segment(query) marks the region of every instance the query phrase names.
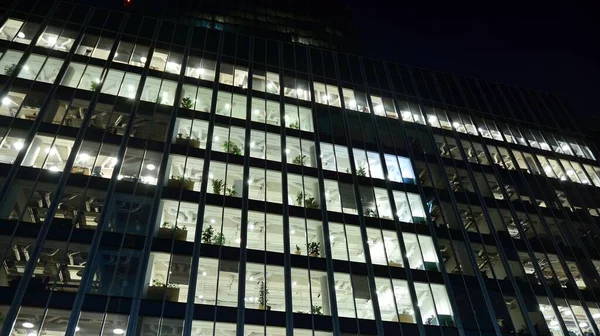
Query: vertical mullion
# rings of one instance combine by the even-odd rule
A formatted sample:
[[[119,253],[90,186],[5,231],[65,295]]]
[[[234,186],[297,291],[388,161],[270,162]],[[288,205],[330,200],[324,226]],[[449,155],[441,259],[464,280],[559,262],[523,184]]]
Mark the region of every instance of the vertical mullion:
[[[213,87],[207,134],[207,139],[203,164],[200,198],[198,201],[198,211],[193,249],[192,253],[188,294],[185,312],[183,335],[190,335],[192,331],[192,324],[194,316],[195,301],[195,297],[198,274],[199,261],[202,244],[202,234],[209,176],[210,160],[211,155],[215,120],[218,90],[219,86],[220,70],[222,57],[223,41],[223,35],[222,32],[219,36],[217,58],[215,68],[215,77],[213,83]],[[217,313],[216,307],[214,307],[213,323]]]

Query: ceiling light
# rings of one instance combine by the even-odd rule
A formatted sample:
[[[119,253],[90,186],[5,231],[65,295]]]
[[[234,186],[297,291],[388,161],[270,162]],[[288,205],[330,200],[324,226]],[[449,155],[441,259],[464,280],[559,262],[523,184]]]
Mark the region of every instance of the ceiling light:
[[[50,45],[54,45],[57,41],[57,37],[55,36],[49,36],[48,40],[48,44]]]
[[[250,145],[251,149],[252,148],[255,146],[255,142],[251,142]]]
[[[432,123],[433,123],[437,122],[437,117],[435,116],[429,116],[428,119],[429,122]]]
[[[259,109],[255,109],[254,112],[254,114],[259,114],[260,112],[260,110]]]
[[[274,88],[273,87],[273,84],[270,82],[267,83],[267,88],[270,89]]]
[[[295,281],[291,284],[294,286],[296,286],[297,282]]]
[[[330,99],[329,95],[325,94],[324,96],[323,94],[322,100],[326,101],[327,103]]]
[[[356,107],[356,101],[353,99],[349,101],[349,107],[354,108]]]
[[[214,175],[211,173],[209,173],[209,177],[208,175],[209,179],[213,179]]]
[[[210,221],[211,224],[214,224],[215,222],[214,218],[213,220],[212,218]]]
[[[140,61],[143,63],[146,63],[147,59],[146,57],[140,57]]]
[[[9,104],[13,102],[9,99],[11,98],[5,97],[2,100],[2,105],[9,105]]]
[[[293,234],[295,234],[295,230],[292,229],[290,233]]]
[[[88,160],[90,156],[86,153],[80,153],[78,156],[80,160],[86,161]]]
[[[114,57],[118,57],[119,53],[118,55],[118,51],[117,53],[116,51]]]
[[[30,329],[34,327],[34,324],[30,322],[26,322],[22,323],[22,326],[25,328]]]
[[[255,227],[254,224],[250,224],[248,227],[248,229],[252,231],[254,228]]]
[[[55,155],[56,153],[56,148],[53,146],[45,149],[45,153],[52,155]]]
[[[58,172],[62,170],[56,166],[51,166],[53,167],[49,167],[48,169],[53,172]]]
[[[29,66],[28,65],[24,65],[23,68],[23,70],[28,71],[29,71]]]
[[[204,72],[204,69],[203,68],[199,68],[198,71],[201,76]]]
[[[23,32],[19,32],[17,35],[17,37],[22,39],[25,38],[25,34]]]
[[[172,62],[167,62],[167,67],[175,68],[175,67],[179,66],[179,64]]]
[[[80,327],[77,326],[75,330],[77,331],[75,332],[80,331]]]
[[[597,314],[593,314],[592,317],[595,319],[600,319],[600,313],[595,313]]]
[[[375,111],[378,112],[379,112],[383,111],[383,106],[381,105],[375,105],[374,108]]]
[[[124,334],[124,330],[119,328],[115,328],[117,329],[113,329],[113,333],[117,335],[120,335]]]
[[[214,136],[214,140],[217,141],[219,140],[219,137],[218,136]]]
[[[111,162],[114,166],[115,165],[118,163],[118,159],[115,157],[114,156],[111,160]]]
[[[230,109],[231,105],[228,103],[225,104],[225,109]]]
[[[26,336],[37,336],[37,333],[34,331],[31,332],[26,334]]]
[[[574,174],[574,170],[567,170],[567,175],[573,175]]]
[[[241,240],[240,238],[236,238],[235,242],[237,243],[235,244],[240,244]]]
[[[251,180],[253,179],[248,179],[247,183],[250,185],[250,183],[251,185],[253,181]]]
[[[583,328],[587,328],[588,327],[588,323],[584,322],[580,322],[579,325],[579,327]]]
[[[290,153],[290,150],[286,148],[284,151],[287,155],[288,154]]]
[[[152,164],[147,164],[146,168],[151,171],[155,170],[156,168],[156,166]]]
[[[207,274],[207,272],[205,271],[201,274],[204,276],[208,275]]]
[[[454,128],[457,128],[461,125],[457,122],[453,122],[452,125]]]
[[[300,95],[302,95],[304,91],[300,88],[297,89],[297,94]]]
[[[255,280],[254,279],[253,276],[250,276],[249,279],[251,281]]]

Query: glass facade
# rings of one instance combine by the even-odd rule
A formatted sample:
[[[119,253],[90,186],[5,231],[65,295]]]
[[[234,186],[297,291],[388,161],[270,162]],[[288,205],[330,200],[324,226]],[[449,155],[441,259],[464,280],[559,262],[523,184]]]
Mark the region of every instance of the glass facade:
[[[20,4],[5,9],[0,26],[0,220],[0,318],[3,335],[568,335],[600,335],[600,155],[596,146],[579,133],[559,99],[553,95],[320,49],[129,13],[60,2],[39,2],[33,7]]]

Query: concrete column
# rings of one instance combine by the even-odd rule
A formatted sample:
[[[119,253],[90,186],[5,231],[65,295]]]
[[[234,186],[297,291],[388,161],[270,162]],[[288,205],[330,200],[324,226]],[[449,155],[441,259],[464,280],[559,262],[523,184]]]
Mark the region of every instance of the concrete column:
[[[321,298],[322,312],[325,315],[329,315],[331,314],[330,301],[330,297],[328,288],[327,277],[326,275],[320,277]]]
[[[42,141],[36,136],[33,140],[31,145],[28,150],[22,163],[22,166],[33,166],[34,163],[41,150]]]

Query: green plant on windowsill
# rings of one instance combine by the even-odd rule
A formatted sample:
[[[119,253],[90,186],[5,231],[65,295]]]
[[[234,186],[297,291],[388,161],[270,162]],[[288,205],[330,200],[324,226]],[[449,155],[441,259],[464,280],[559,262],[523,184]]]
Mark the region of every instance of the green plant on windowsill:
[[[186,178],[183,176],[177,176],[173,175],[172,174],[171,179],[181,181],[192,182],[191,178]]]
[[[298,130],[299,128],[299,122],[297,121],[294,122],[289,125],[289,129],[290,128]]]
[[[299,165],[303,166],[306,165],[307,156],[302,154],[297,156],[293,159],[293,164]]]
[[[5,71],[5,75],[9,76],[13,74],[13,73],[16,69],[17,65],[13,63],[14,64],[12,64],[5,66],[4,71]]]
[[[235,189],[235,186],[229,187],[225,186],[226,194],[228,196],[235,196],[237,193]]]
[[[298,191],[296,195],[296,200],[295,204],[298,206],[303,206],[303,195],[302,191]]]
[[[263,310],[267,309],[268,297],[269,292],[266,284],[262,281],[260,283],[259,293],[258,297],[259,309]]]
[[[364,216],[369,217],[378,217],[377,213],[374,209],[368,208],[364,210]]]
[[[212,240],[212,244],[217,245],[224,245],[225,243],[225,235],[224,237],[223,233],[216,233],[213,238]]]
[[[298,206],[304,206],[305,208],[316,209],[320,206],[314,197],[305,197],[305,196],[300,190],[296,195],[296,200],[295,204]]]
[[[317,209],[319,206],[315,198],[314,197],[310,197],[305,199],[305,207],[311,209]]]
[[[301,255],[301,250],[299,246],[297,245],[296,244],[296,249],[295,254],[297,255]]]
[[[100,86],[100,82],[98,81],[92,81],[90,84],[90,89],[93,91],[98,90],[96,89]]]
[[[212,242],[214,234],[214,230],[211,224],[207,228],[202,231],[201,241],[205,244],[209,244]]]
[[[357,176],[366,176],[366,171],[364,167],[359,167],[357,170]]]
[[[241,155],[242,155],[242,151],[241,150],[234,142],[230,141],[225,141],[222,146],[224,151],[230,154]]]
[[[194,108],[193,107],[193,103],[192,99],[188,96],[182,98],[181,103],[181,107],[188,109]]]
[[[318,257],[320,254],[320,243],[318,242],[311,242],[307,244],[307,252],[309,256],[314,257]]]
[[[225,188],[225,185],[222,179],[213,179],[211,183],[212,183],[213,192],[220,195]]]
[[[317,315],[323,315],[322,310],[322,306],[318,306],[312,305],[311,310],[312,314]]]

